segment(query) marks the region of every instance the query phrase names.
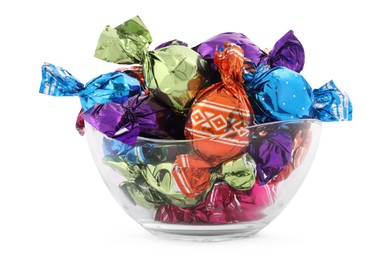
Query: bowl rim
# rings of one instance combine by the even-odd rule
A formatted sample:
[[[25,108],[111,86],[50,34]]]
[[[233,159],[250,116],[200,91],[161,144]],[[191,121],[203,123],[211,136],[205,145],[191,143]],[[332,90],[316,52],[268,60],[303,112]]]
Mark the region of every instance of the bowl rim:
[[[285,124],[304,123],[316,124],[321,127],[323,122],[317,119],[309,118],[307,119],[300,119],[286,120],[276,121],[259,124],[254,125],[234,131],[228,132],[226,132],[230,134],[238,131],[247,130],[251,130],[255,128],[261,127],[265,127],[275,125]],[[220,137],[222,135],[217,135],[213,136],[195,139],[187,140],[189,139],[184,140],[166,139],[162,139],[150,138],[138,136],[136,141],[134,144],[138,142],[146,143],[147,142],[151,143],[172,144],[180,144],[187,143],[196,142],[204,140],[209,140],[211,139]],[[100,133],[109,139],[114,139],[109,137],[108,137],[102,133]],[[97,131],[99,130],[94,129]]]

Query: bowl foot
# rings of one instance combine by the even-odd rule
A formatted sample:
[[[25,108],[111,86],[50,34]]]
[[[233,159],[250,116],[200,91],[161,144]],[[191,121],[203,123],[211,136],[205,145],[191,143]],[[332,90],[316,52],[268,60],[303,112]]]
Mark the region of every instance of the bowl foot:
[[[248,222],[220,225],[199,225],[177,224],[169,224],[153,221],[140,221],[140,224],[147,230],[153,234],[162,237],[181,240],[194,241],[222,241],[236,239],[251,236],[255,234],[265,227],[269,223],[256,221],[252,222]]]

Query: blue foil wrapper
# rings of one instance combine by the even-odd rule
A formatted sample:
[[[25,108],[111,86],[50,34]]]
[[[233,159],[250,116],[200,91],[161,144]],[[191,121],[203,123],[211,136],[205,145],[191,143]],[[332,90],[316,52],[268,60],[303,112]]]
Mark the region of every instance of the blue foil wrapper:
[[[255,114],[255,118],[257,123],[305,118],[315,118],[315,113],[313,105],[314,101],[313,91],[311,87],[302,75],[285,67],[279,66],[270,69],[268,65],[263,64],[257,68],[255,74],[251,73],[244,74],[245,85],[245,89]]]
[[[129,162],[135,164],[155,164],[166,161],[168,158],[168,147],[158,146],[158,147],[152,144],[147,143],[140,145],[128,145],[122,142],[112,139],[104,138],[103,148],[105,156],[116,156],[121,157],[125,159]]]
[[[313,91],[315,101],[314,105],[316,112],[316,117],[322,121],[326,122],[335,121],[352,121],[352,105],[347,93],[343,92],[338,89],[332,80],[321,87]]]
[[[84,112],[98,103],[103,103],[112,102],[121,104],[130,97],[140,93],[141,91],[141,84],[137,79],[122,72],[112,72],[101,75],[88,82],[85,86],[68,72],[62,68],[46,62],[42,67],[42,80],[40,88],[40,93],[41,93],[53,96],[79,96]]]
[[[75,95],[84,89],[84,85],[82,83],[66,70],[62,68],[49,63],[45,62],[42,68],[42,79],[39,91],[40,93],[52,96],[73,96]]]
[[[318,89],[313,90],[309,84],[301,74],[282,66],[271,68],[269,65],[263,64],[257,68],[255,72],[246,71],[243,75],[245,89],[255,114],[256,123],[262,123],[276,121],[309,118],[314,118],[326,122],[352,120],[352,105],[348,96],[345,92],[341,92],[336,86],[332,80]]]

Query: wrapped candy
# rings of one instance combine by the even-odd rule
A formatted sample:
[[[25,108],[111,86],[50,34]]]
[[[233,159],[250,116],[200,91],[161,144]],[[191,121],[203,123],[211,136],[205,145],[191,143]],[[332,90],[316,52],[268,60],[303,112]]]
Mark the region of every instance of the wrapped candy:
[[[312,139],[312,130],[308,127],[304,128],[303,124],[299,124],[299,128],[293,124],[290,124],[289,129],[293,140],[292,145],[292,150],[290,154],[290,158],[286,167],[279,172],[269,183],[276,184],[282,181],[287,179],[289,177],[293,170],[297,169],[303,162],[305,158],[311,143]]]
[[[152,205],[156,206],[167,203],[181,207],[191,207],[200,203],[212,187],[210,184],[202,192],[191,198],[186,196],[180,191],[175,189],[175,184],[172,175],[172,170],[174,166],[172,163],[160,163],[156,165],[146,164],[133,164],[129,162],[124,158],[119,156],[104,156],[104,163],[114,169],[127,179],[124,185],[131,188],[126,190],[128,191],[127,196],[130,196],[132,201],[140,205],[147,204],[139,197],[146,193],[148,207]],[[215,181],[215,176],[209,180],[211,184]]]
[[[151,209],[158,205],[164,205],[166,201],[146,183],[142,175],[133,181],[126,181],[122,182],[119,186],[125,196],[131,201],[133,205],[137,205],[144,208]]]
[[[316,118],[317,118],[323,121],[352,121],[352,105],[347,94],[345,92],[341,92],[336,86],[332,80],[321,87],[313,90],[314,98],[315,99],[314,106],[316,113]]]
[[[256,166],[253,160],[247,155],[235,160],[230,161],[217,168],[211,168],[201,164],[202,162],[193,158],[188,159],[188,155],[180,155],[174,165],[168,162],[155,164],[155,165],[144,163],[135,164],[127,160],[126,156],[105,155],[104,159],[104,163],[114,169],[126,178],[128,181],[133,183],[135,179],[135,175],[142,175],[149,187],[159,194],[159,198],[163,198],[165,202],[176,205],[180,207],[187,207],[199,204],[200,200],[204,198],[215,182],[223,180],[236,190],[248,190],[252,188],[255,182],[256,170]],[[182,164],[181,160],[185,160],[194,166],[190,167]],[[177,184],[179,190],[174,189]],[[159,200],[154,204],[159,205]]]
[[[182,111],[189,108],[198,90],[207,85],[207,62],[198,54],[190,48],[183,46],[174,44],[152,51],[147,51],[152,39],[149,32],[139,17],[137,16],[114,28],[107,26],[103,31],[98,42],[95,53],[95,57],[106,61],[124,64],[129,64],[140,63],[143,67],[143,72],[146,84],[152,95],[158,100],[173,108]]]
[[[283,66],[297,72],[301,72],[304,66],[305,60],[305,56],[304,49],[300,41],[297,39],[292,30],[290,30],[279,40],[275,44],[273,49],[269,53],[261,52],[259,64],[263,63],[268,64],[271,68],[279,66]]]
[[[232,187],[237,190],[246,190],[251,188],[255,184],[256,169],[256,165],[252,158],[247,154],[239,158],[231,160],[222,164],[220,167],[213,167],[198,156],[189,154],[178,155],[175,163],[175,167],[172,173],[178,187],[187,197],[193,197],[201,193],[205,190],[210,187],[211,180],[215,179],[219,180],[223,180]]]
[[[255,220],[262,218],[264,215],[263,210],[272,204],[276,196],[276,189],[274,185],[254,185],[252,189],[244,191],[239,191],[235,190],[225,183],[220,182],[215,184],[213,189],[208,194],[203,202],[196,207],[188,208],[182,208],[172,205],[163,205],[158,208],[155,216],[155,220],[166,223],[206,224],[224,224]]]
[[[121,72],[112,72],[101,75],[88,82],[85,86],[68,72],[67,70],[49,63],[45,63],[42,67],[42,80],[40,90],[41,93],[53,96],[79,96],[83,110],[86,111],[94,105],[98,103],[102,103],[113,102],[121,104],[130,97],[140,93],[141,91],[141,83],[135,78]]]
[[[191,108],[190,114],[185,126],[185,135],[187,139],[197,139],[206,138],[203,140],[197,140],[191,143],[195,152],[204,160],[213,166],[225,161],[243,152],[249,143],[248,131],[246,127],[252,125],[253,121],[253,112],[242,86],[243,51],[238,45],[234,45],[226,42],[225,46],[218,51],[215,57],[215,63],[220,68],[221,72],[222,82],[217,83],[199,92]]]
[[[248,38],[244,34],[240,33],[232,32],[225,32],[217,35],[192,48],[201,55],[208,63],[210,67],[211,71],[211,78],[212,83],[215,83],[221,81],[220,75],[216,64],[214,64],[215,52],[216,48],[223,46],[225,42],[229,42],[240,46],[244,53],[245,57],[249,59],[256,66],[260,61],[260,56],[266,56],[266,54]]]
[[[257,176],[259,180],[259,185],[264,185],[272,179],[278,174],[289,164],[291,157],[293,147],[293,143],[291,136],[289,132],[284,130],[277,130],[268,132],[264,131],[254,133],[250,144],[248,148],[248,152],[255,162],[256,162]]]
[[[144,94],[135,96],[127,100],[123,105],[112,103],[98,104],[82,114],[83,118],[96,129],[103,133],[109,137],[117,140],[123,142],[128,145],[132,145],[139,135],[145,137],[171,139],[184,139],[183,134],[184,122],[185,118],[180,114],[176,113],[171,109],[162,106],[150,96]],[[171,127],[174,123],[176,127]]]
[[[307,118],[315,118],[325,121],[334,121],[351,120],[352,110],[352,106],[346,93],[342,93],[337,88],[332,81],[317,91],[315,93],[302,75],[285,67],[280,66],[270,69],[266,64],[258,67],[256,73],[250,73],[244,74],[245,84],[245,89],[249,100],[255,113],[256,123],[260,124],[266,122]]]
[[[177,154],[188,153],[190,152],[190,146],[183,144],[184,145],[172,144],[160,144],[148,143],[148,141],[137,139],[137,142],[130,146],[122,142],[112,139],[108,138],[104,138],[103,143],[104,155],[109,155],[120,156],[126,159],[129,163],[138,164],[156,164],[167,161],[174,161]]]

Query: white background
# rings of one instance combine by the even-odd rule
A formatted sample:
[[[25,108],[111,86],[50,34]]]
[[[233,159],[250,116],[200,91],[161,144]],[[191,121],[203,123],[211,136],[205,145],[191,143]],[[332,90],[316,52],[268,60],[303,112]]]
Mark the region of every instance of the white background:
[[[389,28],[390,20],[383,1],[324,1],[320,3],[296,1],[159,1],[155,3],[148,1],[22,1],[0,2],[0,56],[1,68],[0,131],[1,135],[0,178],[0,259],[129,259],[149,256],[153,259],[232,259],[245,258],[270,259],[369,259],[389,259],[389,185],[389,130],[384,125],[389,115]],[[100,177],[91,158],[85,138],[79,136],[74,128],[74,122],[80,106],[77,98],[56,98],[38,94],[41,76],[40,67],[46,61],[62,66],[84,82],[116,67],[92,57],[101,30],[108,24],[114,26],[138,14],[149,29],[154,40],[152,47],[162,42],[176,38],[187,42],[193,46],[221,32],[236,31],[244,33],[261,48],[270,47],[289,29],[293,29],[306,49],[306,64],[302,73],[314,89],[333,78],[339,88],[348,92],[354,107],[353,122],[323,124],[321,143],[310,173],[296,196],[281,215],[258,234],[250,238],[217,243],[195,243],[161,239],[150,234],[124,213],[111,196]]]

